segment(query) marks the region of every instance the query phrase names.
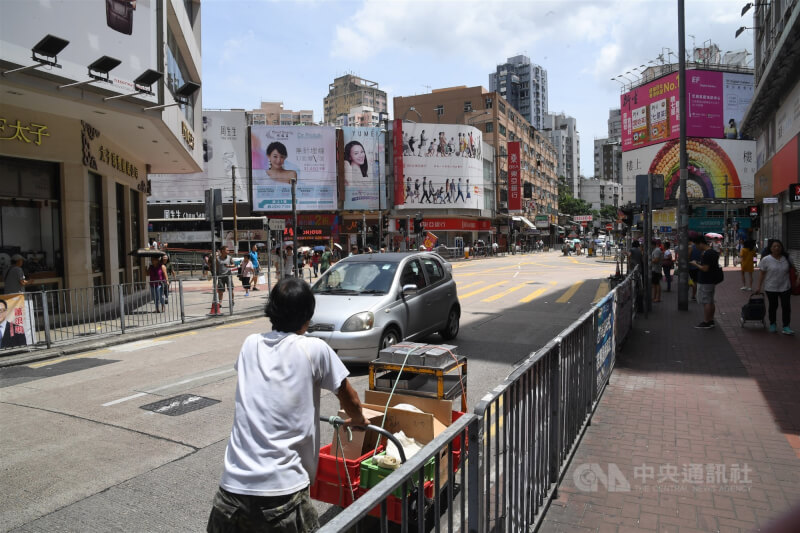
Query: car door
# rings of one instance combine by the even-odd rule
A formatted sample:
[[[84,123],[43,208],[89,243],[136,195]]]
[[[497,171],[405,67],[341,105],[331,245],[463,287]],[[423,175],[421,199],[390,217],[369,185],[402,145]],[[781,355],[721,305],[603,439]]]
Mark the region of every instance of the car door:
[[[425,301],[426,311],[428,318],[427,326],[433,331],[437,331],[444,327],[453,297],[454,286],[447,283],[448,276],[441,262],[432,256],[420,258],[427,278],[428,286],[425,292],[421,295]]]
[[[400,284],[400,289],[406,285],[412,284],[417,286],[417,293],[412,295],[408,295],[403,298],[403,304],[405,312],[405,325],[406,329],[403,333],[405,338],[411,338],[416,336],[427,329],[425,324],[428,324],[428,311],[425,297],[425,290],[427,286],[427,282],[423,270],[423,268],[418,259],[412,259],[405,264],[401,273]]]

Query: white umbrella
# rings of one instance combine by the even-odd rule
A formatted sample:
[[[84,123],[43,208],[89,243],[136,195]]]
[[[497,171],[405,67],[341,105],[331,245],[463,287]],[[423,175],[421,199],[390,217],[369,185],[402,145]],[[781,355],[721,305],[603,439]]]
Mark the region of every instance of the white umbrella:
[[[721,234],[712,232],[710,232],[705,234],[706,237],[714,239],[722,239],[723,237]]]
[[[304,253],[311,250],[311,247],[307,246],[303,246],[298,248],[298,252],[300,253]]]
[[[340,244],[336,243],[333,244],[333,245],[340,250],[342,250],[342,246]]]

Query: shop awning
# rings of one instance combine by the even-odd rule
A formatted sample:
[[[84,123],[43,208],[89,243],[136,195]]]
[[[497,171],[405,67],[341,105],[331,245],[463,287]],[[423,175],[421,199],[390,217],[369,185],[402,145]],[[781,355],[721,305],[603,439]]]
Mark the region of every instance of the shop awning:
[[[535,229],[535,225],[529,220],[525,217],[521,216],[513,216],[512,219],[513,220],[517,222],[521,222],[530,229]]]

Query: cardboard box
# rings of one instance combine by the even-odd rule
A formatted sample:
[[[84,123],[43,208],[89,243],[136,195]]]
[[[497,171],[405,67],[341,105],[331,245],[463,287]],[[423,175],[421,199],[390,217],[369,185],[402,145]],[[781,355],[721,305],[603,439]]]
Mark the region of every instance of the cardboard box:
[[[348,441],[348,432],[346,428],[339,427],[334,434],[331,447],[331,454],[335,456],[340,455],[337,436],[337,432],[341,440],[345,458],[351,460],[357,459],[375,448],[379,435],[374,432],[358,430],[352,427],[352,441]],[[367,406],[362,406],[362,410],[365,417],[372,425],[380,426],[384,415],[382,407],[371,409]],[[339,411],[338,416],[346,420],[349,416],[343,411]]]

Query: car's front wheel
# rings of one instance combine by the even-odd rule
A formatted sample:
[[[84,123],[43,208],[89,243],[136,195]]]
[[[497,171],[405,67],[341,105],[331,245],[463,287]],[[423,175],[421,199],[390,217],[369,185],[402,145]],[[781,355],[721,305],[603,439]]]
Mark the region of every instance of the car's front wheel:
[[[383,333],[380,340],[379,347],[379,351],[393,345],[398,343],[401,340],[399,331],[393,327],[388,327]]]
[[[443,330],[439,332],[444,340],[452,340],[458,335],[459,329],[459,309],[454,305],[449,311],[447,324]]]

